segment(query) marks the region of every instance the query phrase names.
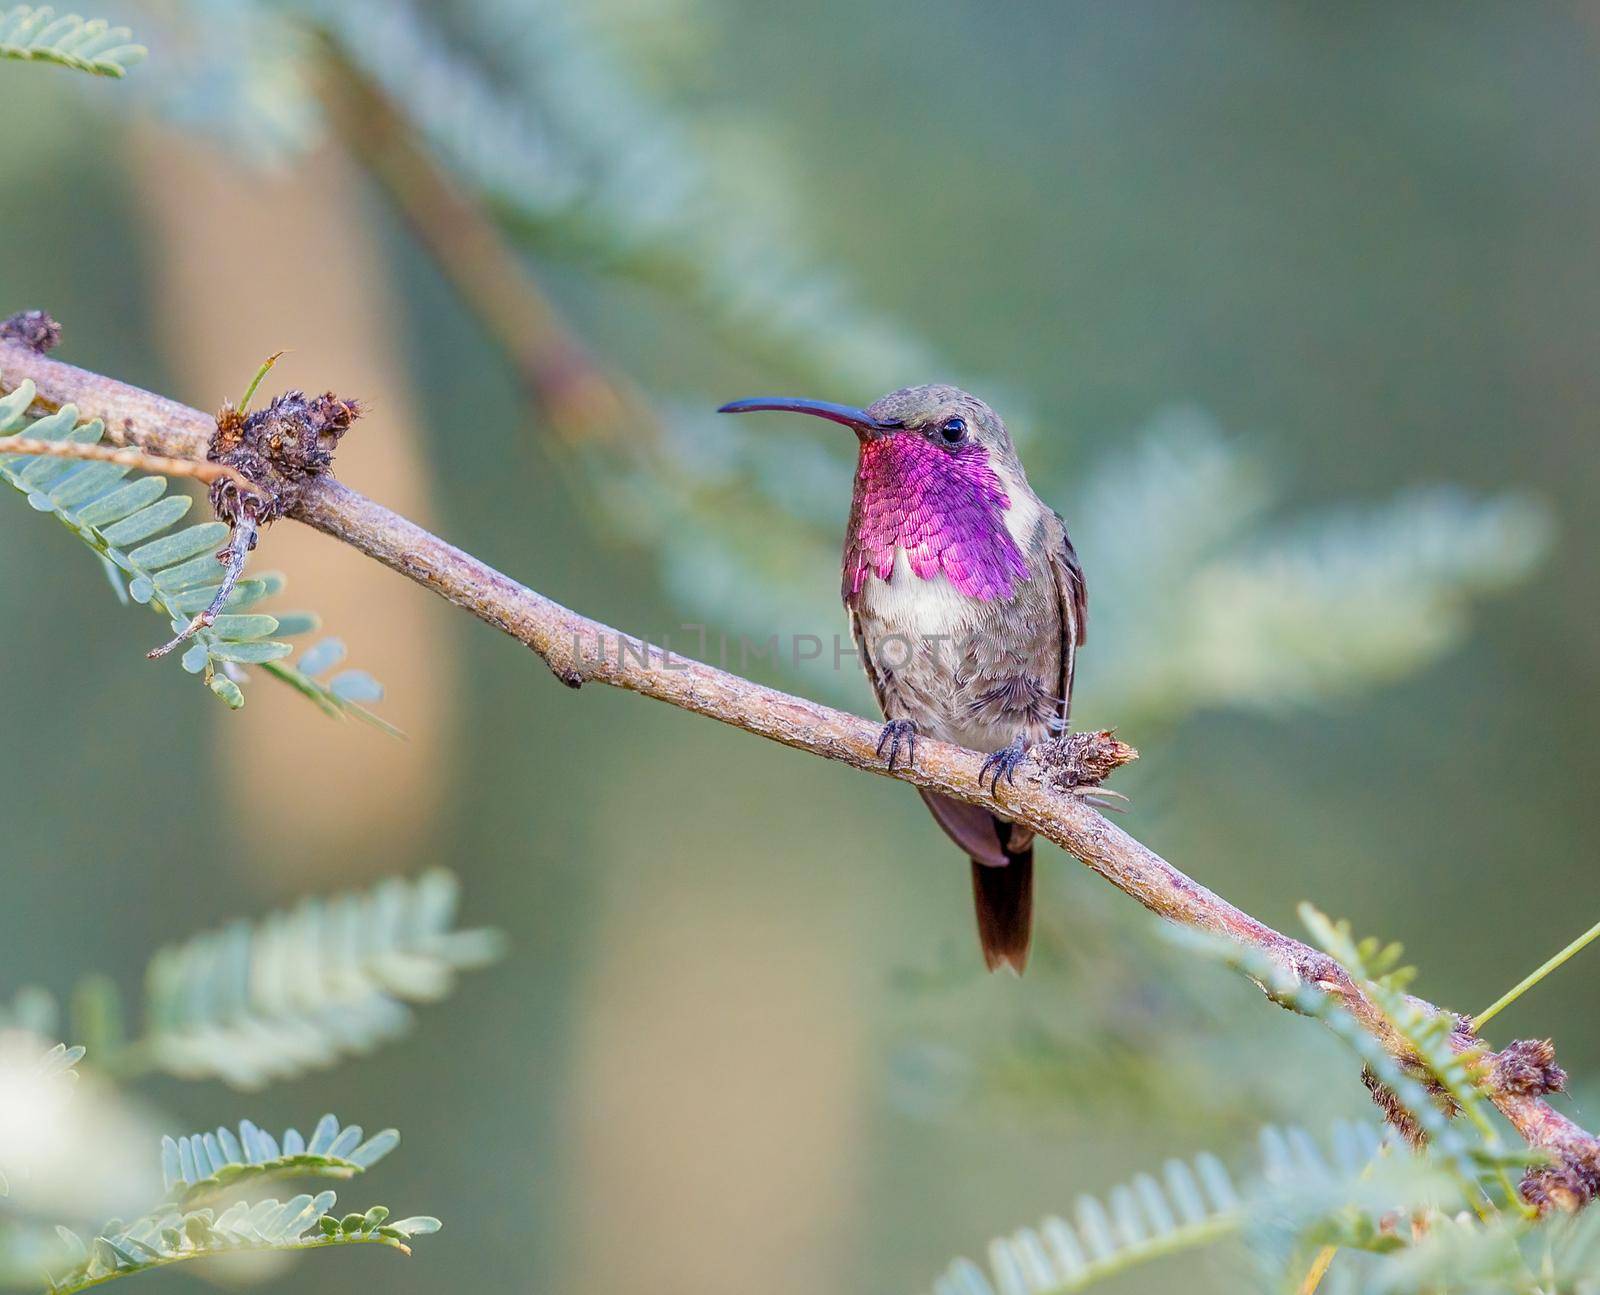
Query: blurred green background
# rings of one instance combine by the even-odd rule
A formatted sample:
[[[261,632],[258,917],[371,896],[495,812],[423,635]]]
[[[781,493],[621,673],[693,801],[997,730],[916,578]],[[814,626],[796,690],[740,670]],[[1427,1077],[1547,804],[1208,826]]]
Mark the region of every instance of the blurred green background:
[[[1143,757],[1115,783],[1134,799],[1125,826],[1200,880],[1280,928],[1303,897],[1406,946],[1430,999],[1478,1009],[1600,913],[1594,753],[1600,304],[1600,11],[1590,4],[1450,5],[819,3],[607,0],[585,16],[593,40],[706,160],[721,188],[704,221],[759,221],[940,357],[937,372],[882,366],[803,393],[858,402],[915,380],[973,385],[1023,426],[1035,483],[1078,534],[1092,599],[1077,718],[1117,726]],[[507,931],[513,952],[382,1052],[253,1095],[165,1079],[141,1087],[175,1133],[247,1116],[279,1128],[327,1110],[405,1134],[370,1195],[447,1225],[410,1263],[354,1252],[295,1265],[267,1289],[762,1291],[920,1289],[953,1256],[1179,1152],[1242,1150],[1263,1118],[1319,1122],[1368,1110],[1355,1063],[1314,1025],[1267,1008],[1251,988],[1168,949],[1149,918],[1058,851],[1043,859],[1041,951],[1025,980],[985,977],[974,947],[965,870],[910,792],[622,694],[561,689],[526,651],[388,573],[283,524],[259,553],[390,688],[382,709],[409,741],[330,721],[267,682],[233,715],[170,663],[145,662],[161,626],[115,605],[82,546],[14,498],[0,501],[0,629],[12,670],[0,716],[9,768],[0,990],[35,982],[63,993],[87,969],[134,986],[152,948],[228,918],[439,864],[461,876],[467,920]],[[339,474],[539,590],[613,624],[660,637],[688,620],[739,633],[741,585],[689,606],[701,553],[573,466],[465,307],[361,171],[313,131],[292,146],[294,100],[243,100],[243,128],[218,139],[156,101],[192,16],[159,5],[132,11],[152,56],[121,85],[7,63],[9,184],[0,187],[0,311],[43,305],[67,328],[62,357],[210,409],[239,391],[266,352],[290,349],[272,382],[364,396],[374,408],[347,440]],[[1176,418],[1245,461],[1225,489],[1276,479],[1259,519],[1269,530],[1339,509],[1343,552],[1361,557],[1366,512],[1440,482],[1543,502],[1556,542],[1482,600],[1442,596],[1439,641],[1250,707],[1248,668],[1229,695],[1138,696],[1144,661],[1183,662],[1186,626],[1139,602],[1150,564],[1241,502],[1201,492],[1184,515],[1121,512],[1122,463]],[[673,296],[535,249],[531,268],[594,354],[691,409],[800,382],[793,369],[737,354]],[[1579,961],[1495,1023],[1493,1039],[1553,1034],[1579,1085],[1562,1109],[1592,1125],[1600,1070],[1592,965]],[[818,560],[749,568],[751,606],[805,606],[769,632],[843,633],[831,544],[848,511],[847,484],[814,500]],[[742,450],[795,477],[820,452],[840,483],[848,451],[756,428]],[[759,678],[869,709],[866,686],[752,662]],[[1352,597],[1316,634],[1369,633],[1396,610]],[[1186,1264],[1188,1289],[1233,1290],[1236,1273]],[[1153,1267],[1121,1289],[1170,1290],[1176,1271]],[[713,493],[701,513],[749,505]]]

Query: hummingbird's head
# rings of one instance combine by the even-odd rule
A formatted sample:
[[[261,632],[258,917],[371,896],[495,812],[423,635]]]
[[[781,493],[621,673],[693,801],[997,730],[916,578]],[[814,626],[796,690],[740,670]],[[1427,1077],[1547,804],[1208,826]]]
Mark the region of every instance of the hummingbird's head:
[[[721,407],[718,412],[731,413],[774,411],[804,413],[839,423],[854,430],[862,444],[888,436],[913,436],[966,463],[987,462],[1004,474],[1016,463],[1016,455],[1007,429],[997,413],[982,400],[959,388],[942,383],[901,388],[862,408],[802,398],[758,398],[735,401]]]
[[[734,401],[718,412],[739,413],[766,410],[810,414],[854,429],[860,445],[850,532],[847,538],[845,590],[847,601],[858,595],[869,572],[888,580],[900,552],[918,579],[947,575],[961,592],[982,599],[1009,597],[1028,571],[1018,541],[1033,534],[1038,509],[1014,509],[1015,501],[1032,499],[1008,432],[998,415],[984,402],[957,387],[936,384],[902,388],[883,397],[864,409],[808,399],[762,398]]]

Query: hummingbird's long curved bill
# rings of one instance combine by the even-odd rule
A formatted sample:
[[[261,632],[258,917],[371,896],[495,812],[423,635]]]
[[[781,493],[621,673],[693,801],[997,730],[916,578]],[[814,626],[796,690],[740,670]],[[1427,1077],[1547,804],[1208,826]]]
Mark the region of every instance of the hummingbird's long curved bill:
[[[727,403],[718,409],[718,413],[740,413],[760,411],[794,412],[824,418],[854,429],[859,433],[868,434],[892,430],[897,425],[880,422],[862,409],[824,401],[799,398],[751,398]]]

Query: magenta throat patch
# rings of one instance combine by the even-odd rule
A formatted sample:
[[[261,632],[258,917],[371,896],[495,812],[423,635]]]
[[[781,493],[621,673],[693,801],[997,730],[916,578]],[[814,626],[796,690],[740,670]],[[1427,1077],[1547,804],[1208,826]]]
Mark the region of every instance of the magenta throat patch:
[[[1010,598],[1028,575],[1027,564],[1006,525],[1004,514],[1011,504],[982,444],[969,444],[950,452],[913,433],[899,432],[862,442],[845,558],[844,597],[851,601],[859,594],[869,572],[887,580],[892,573],[896,546],[905,549],[911,570],[919,580],[945,574],[960,593],[985,601]]]

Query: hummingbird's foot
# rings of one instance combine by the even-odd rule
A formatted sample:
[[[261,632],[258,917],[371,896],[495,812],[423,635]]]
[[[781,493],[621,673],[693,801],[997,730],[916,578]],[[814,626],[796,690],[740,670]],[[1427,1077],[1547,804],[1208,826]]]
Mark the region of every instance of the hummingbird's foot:
[[[906,766],[911,767],[915,761],[915,748],[918,731],[914,721],[902,719],[888,721],[884,726],[877,745],[877,755],[883,759],[887,747],[887,766],[891,772],[895,770],[897,758],[903,743],[907,752]]]
[[[990,778],[990,795],[997,794],[998,781],[1003,777],[1010,785],[1014,785],[1016,771],[1026,759],[1028,754],[1028,745],[1024,737],[1019,734],[1010,745],[989,755],[981,767],[978,781],[981,787],[986,776]]]

